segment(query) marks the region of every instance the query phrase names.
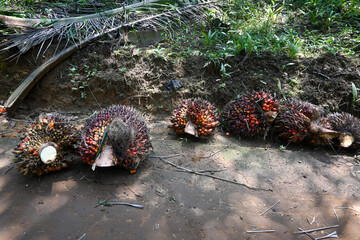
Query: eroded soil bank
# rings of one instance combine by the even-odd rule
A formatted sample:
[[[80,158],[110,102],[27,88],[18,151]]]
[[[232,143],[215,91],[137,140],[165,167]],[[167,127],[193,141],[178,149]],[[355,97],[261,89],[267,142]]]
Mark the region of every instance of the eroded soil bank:
[[[1,118],[0,135],[0,239],[152,239],[310,239],[304,235],[293,234],[300,228],[306,229],[335,225],[340,227],[314,233],[314,237],[323,236],[336,230],[340,238],[349,240],[360,239],[360,200],[359,168],[353,155],[359,153],[303,146],[290,146],[284,151],[280,150],[278,144],[255,140],[242,140],[229,137],[219,129],[208,142],[175,136],[168,127],[170,112],[180,99],[187,97],[202,97],[211,101],[220,109],[230,100],[243,93],[259,90],[271,91],[281,98],[293,96],[322,106],[331,111],[348,111],[359,117],[359,102],[352,104],[351,82],[360,87],[359,60],[341,56],[325,55],[315,59],[305,58],[293,61],[281,56],[275,57],[264,55],[246,59],[242,56],[231,59],[232,76],[224,80],[210,68],[203,68],[206,61],[197,55],[187,58],[169,50],[160,51],[152,47],[137,48],[133,47],[121,48],[114,41],[90,45],[60,64],[50,72],[33,88],[12,119]],[[58,112],[75,117],[86,117],[94,111],[112,104],[129,104],[144,112],[149,122],[154,150],[146,163],[142,164],[135,176],[117,168],[91,170],[89,166],[77,161],[67,170],[37,178],[22,177],[12,166],[12,150],[18,142],[17,133],[27,121],[36,118],[41,112]],[[5,101],[21,80],[49,56],[45,56],[36,61],[36,50],[20,58],[17,64],[6,61],[0,63],[0,100]],[[222,170],[205,173],[210,175],[228,179],[230,182],[184,172],[155,157],[179,154],[166,160],[183,167],[198,170]],[[98,201],[107,199],[144,205],[143,210],[126,206],[96,207]],[[176,91],[166,89],[163,84],[171,80],[179,80],[184,86]],[[274,233],[245,233],[251,230],[274,230]],[[280,200],[278,204],[263,215],[259,214]]]

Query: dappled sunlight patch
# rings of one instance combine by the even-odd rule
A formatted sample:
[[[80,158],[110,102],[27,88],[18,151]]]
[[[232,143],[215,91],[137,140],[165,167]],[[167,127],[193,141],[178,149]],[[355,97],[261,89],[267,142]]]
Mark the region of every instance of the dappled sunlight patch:
[[[52,187],[51,194],[55,194],[63,192],[67,192],[71,189],[76,188],[78,185],[78,183],[71,179],[70,179],[66,181],[53,182],[52,185]]]
[[[132,184],[134,185],[127,186],[123,186],[117,187],[117,188],[114,193],[114,195],[120,200],[118,201],[123,201],[120,199],[134,200],[134,201],[138,200],[138,197],[141,196],[146,195],[146,185],[144,184]]]
[[[24,226],[20,224],[11,224],[11,226],[5,227],[0,227],[1,237],[3,239],[22,239],[25,235],[26,237],[26,228],[24,228]]]
[[[63,194],[55,193],[54,194],[47,196],[37,197],[33,200],[31,201],[32,203],[31,205],[35,206],[36,212],[36,214],[43,215],[47,215],[52,213],[60,209],[66,205],[69,201],[70,200],[70,196]]]
[[[4,192],[2,192],[0,196],[0,215],[5,212],[5,211],[9,209],[8,208],[11,202],[11,198],[14,197],[14,193]]]
[[[242,219],[241,215],[228,215],[224,220],[224,224],[227,228],[231,229],[235,232],[238,232],[239,229],[244,223]]]

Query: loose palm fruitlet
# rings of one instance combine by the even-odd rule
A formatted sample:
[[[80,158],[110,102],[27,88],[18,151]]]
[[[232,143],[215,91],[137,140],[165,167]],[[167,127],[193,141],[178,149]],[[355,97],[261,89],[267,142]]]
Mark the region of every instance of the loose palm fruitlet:
[[[338,137],[340,144],[340,146],[344,147],[348,147],[352,146],[359,149],[360,143],[360,120],[354,116],[348,113],[332,113],[321,119],[321,125],[327,129],[338,132],[339,133]]]
[[[147,157],[151,148],[151,144],[147,126],[145,121],[139,113],[135,110],[133,108],[121,105],[115,105],[117,106],[112,106],[97,113],[89,119],[87,121],[82,132],[82,139],[78,148],[83,162],[90,164],[94,164],[97,166],[111,166],[118,165],[131,170],[130,173],[135,173],[139,163]],[[108,161],[109,158],[113,163],[102,163],[100,162]]]
[[[228,103],[224,108],[221,113],[221,119],[224,126],[230,133],[244,137],[251,137],[260,136],[264,134],[269,124],[273,119],[274,116],[276,116],[277,109],[275,105],[277,101],[271,94],[263,92],[253,92],[255,93],[245,95],[239,98]]]
[[[191,98],[183,100],[179,106],[174,110],[171,117],[172,127],[176,133],[180,134],[187,133],[198,137],[202,136],[206,137],[210,136],[214,129],[220,124],[218,120],[218,110],[211,104],[207,101],[199,98]]]
[[[40,117],[39,120],[33,123],[21,130],[22,136],[21,141],[14,150],[15,158],[17,162],[17,168],[23,175],[35,175],[39,176],[52,171],[59,171],[62,169],[67,167],[73,161],[64,159],[64,157],[69,149],[70,150],[74,147],[79,135],[79,131],[62,116],[57,114],[53,114],[45,117]]]

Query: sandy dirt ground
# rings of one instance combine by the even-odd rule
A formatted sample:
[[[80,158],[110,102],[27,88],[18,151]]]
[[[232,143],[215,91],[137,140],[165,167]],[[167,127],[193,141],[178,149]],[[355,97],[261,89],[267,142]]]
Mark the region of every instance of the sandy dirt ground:
[[[283,151],[276,146],[262,141],[239,140],[228,136],[219,130],[209,141],[199,141],[189,138],[180,138],[172,134],[168,126],[169,120],[161,116],[154,116],[150,121],[151,136],[154,149],[147,161],[140,165],[137,173],[133,175],[118,168],[103,168],[92,171],[89,166],[77,161],[67,170],[40,177],[30,177],[21,175],[12,165],[12,150],[18,142],[16,135],[16,126],[0,139],[0,239],[34,239],[38,240],[55,239],[242,239],[311,239],[308,235],[294,234],[301,228],[305,230],[335,225],[339,227],[312,233],[313,237],[317,238],[336,231],[340,239],[353,240],[360,239],[360,168],[353,156],[333,153],[330,149],[297,148],[289,147]],[[186,172],[163,161],[155,156],[169,156],[165,160],[191,170],[213,170],[202,174],[228,179],[230,182]],[[95,207],[99,201],[106,199],[144,205],[143,209],[116,205],[108,207],[104,206]],[[270,233],[246,233],[254,230],[275,230]],[[265,211],[276,203],[273,208],[261,215]]]

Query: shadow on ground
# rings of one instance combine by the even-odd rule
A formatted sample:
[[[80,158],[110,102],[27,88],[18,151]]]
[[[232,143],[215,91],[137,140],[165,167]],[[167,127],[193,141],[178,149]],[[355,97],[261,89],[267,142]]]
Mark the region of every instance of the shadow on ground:
[[[13,138],[0,138],[0,239],[85,239],[279,239],[308,239],[308,237],[294,234],[299,228],[308,229],[339,224],[339,228],[318,232],[313,236],[318,237],[336,230],[341,239],[360,239],[360,192],[359,179],[352,174],[350,168],[355,163],[353,158],[343,155],[336,155],[324,150],[318,151],[308,148],[281,151],[276,147],[263,142],[243,141],[228,137],[219,131],[207,142],[180,139],[169,132],[167,119],[153,117],[150,126],[154,151],[151,156],[181,155],[166,159],[182,167],[199,170],[224,169],[219,172],[208,173],[236,182],[230,183],[204,176],[199,176],[181,171],[155,157],[150,158],[142,164],[135,175],[131,175],[126,171],[116,168],[98,169],[94,172],[87,165],[77,162],[69,169],[41,177],[32,178],[20,175],[14,168],[3,175],[12,165],[11,151],[18,141]],[[112,200],[140,204],[144,206],[143,210],[126,206],[96,207],[98,201],[108,199]],[[250,230],[275,230],[275,233],[260,233],[246,234]],[[262,212],[278,201],[281,202],[260,217]],[[352,207],[355,209],[334,209],[336,206]]]

